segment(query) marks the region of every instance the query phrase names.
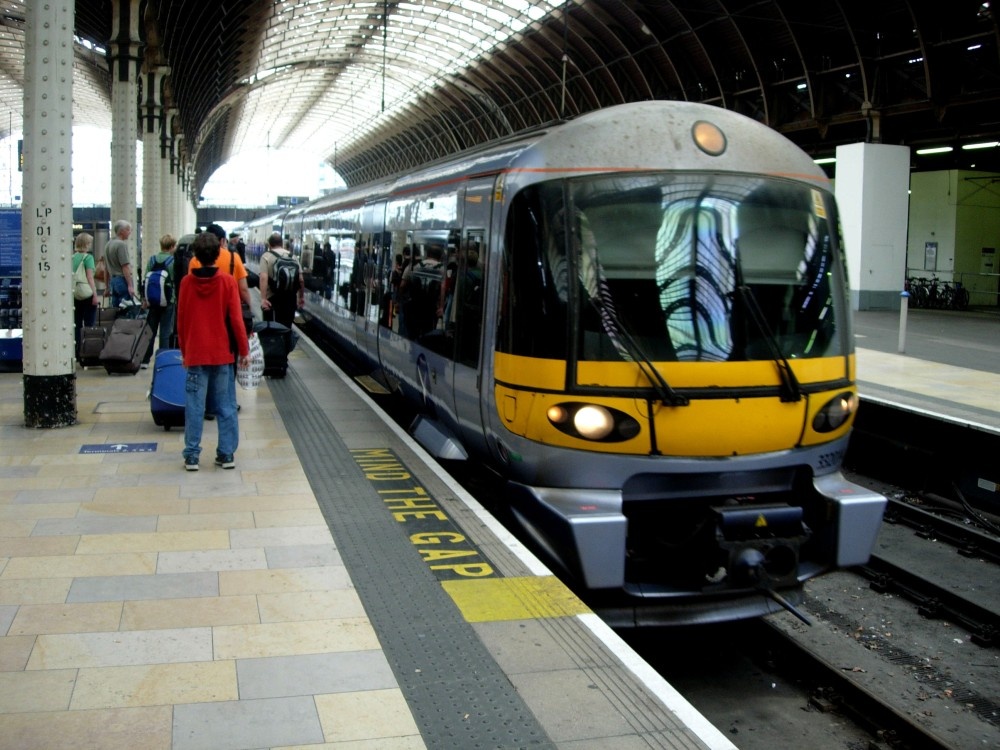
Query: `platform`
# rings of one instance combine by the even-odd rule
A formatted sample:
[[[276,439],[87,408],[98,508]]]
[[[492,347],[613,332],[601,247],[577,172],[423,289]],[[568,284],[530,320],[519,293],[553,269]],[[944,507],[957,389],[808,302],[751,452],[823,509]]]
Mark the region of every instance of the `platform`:
[[[151,370],[132,376],[109,376],[99,369],[77,371],[78,426],[54,430],[25,430],[20,373],[0,374],[0,741],[0,748],[234,749],[295,747],[386,750],[418,748],[730,748],[734,747],[452,481],[401,430],[374,414],[362,392],[304,340],[292,356],[288,377],[239,394],[241,439],[234,471],[203,465],[198,473],[183,471],[181,431],[155,427],[146,398]],[[202,449],[211,457],[216,437],[214,422],[208,422]]]
[[[857,351],[857,377],[863,410],[865,400],[877,401],[1000,433],[1000,310],[969,312],[916,309],[907,311],[900,353],[901,315],[897,312],[855,312],[854,328]]]

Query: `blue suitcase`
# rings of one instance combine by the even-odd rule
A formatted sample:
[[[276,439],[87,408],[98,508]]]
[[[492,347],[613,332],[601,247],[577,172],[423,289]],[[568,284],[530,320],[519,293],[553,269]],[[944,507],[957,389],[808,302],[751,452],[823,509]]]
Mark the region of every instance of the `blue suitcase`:
[[[159,349],[155,355],[150,396],[152,416],[155,424],[168,431],[172,426],[183,427],[185,423],[185,406],[186,398],[185,389],[186,371],[181,362],[181,354],[179,349]]]

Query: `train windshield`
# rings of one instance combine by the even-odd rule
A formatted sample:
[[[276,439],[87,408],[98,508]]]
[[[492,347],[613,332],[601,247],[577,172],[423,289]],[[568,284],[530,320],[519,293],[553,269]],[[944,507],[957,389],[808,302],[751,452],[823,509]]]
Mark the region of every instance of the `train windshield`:
[[[531,297],[518,296],[512,318],[524,317],[541,304],[530,329],[532,339],[548,338],[542,348],[556,355],[595,361],[739,361],[830,356],[842,353],[843,345],[837,320],[846,318],[846,275],[838,257],[832,201],[827,194],[800,183],[758,175],[670,174],[595,177],[536,185],[521,191],[512,203],[508,236],[525,255],[509,269],[512,284]],[[527,345],[522,335],[505,335],[502,319],[499,346],[518,350]],[[574,352],[558,345],[559,337],[574,343]]]

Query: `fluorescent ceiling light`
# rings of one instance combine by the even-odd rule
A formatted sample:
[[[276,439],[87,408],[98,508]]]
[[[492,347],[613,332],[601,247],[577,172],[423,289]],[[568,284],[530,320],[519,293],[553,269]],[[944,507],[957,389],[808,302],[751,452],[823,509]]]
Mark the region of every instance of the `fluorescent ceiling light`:
[[[929,155],[934,154],[945,153],[953,151],[953,147],[949,146],[945,146],[941,147],[936,147],[932,148],[918,149],[916,152],[917,155]]]
[[[964,150],[973,150],[978,149],[993,148],[999,146],[1000,142],[996,141],[992,141],[990,142],[986,142],[970,144],[966,144],[961,147]]]
[[[825,158],[814,159],[814,163],[819,165],[824,164],[836,163],[836,157],[823,157]]]

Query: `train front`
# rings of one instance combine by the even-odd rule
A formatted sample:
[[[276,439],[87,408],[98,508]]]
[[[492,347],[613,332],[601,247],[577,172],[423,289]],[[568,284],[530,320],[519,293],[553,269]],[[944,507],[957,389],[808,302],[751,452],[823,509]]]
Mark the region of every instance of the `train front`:
[[[705,621],[754,616],[798,600],[803,580],[830,568],[866,562],[881,522],[885,498],[845,480],[839,470],[858,403],[847,279],[833,195],[816,179],[719,168],[712,170],[617,171],[541,179],[516,191],[506,213],[494,366],[496,422],[493,447],[511,477],[514,513],[545,549],[590,589],[619,591],[666,607],[676,621]]]

